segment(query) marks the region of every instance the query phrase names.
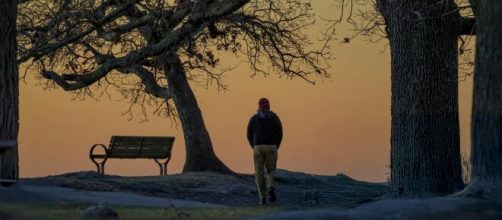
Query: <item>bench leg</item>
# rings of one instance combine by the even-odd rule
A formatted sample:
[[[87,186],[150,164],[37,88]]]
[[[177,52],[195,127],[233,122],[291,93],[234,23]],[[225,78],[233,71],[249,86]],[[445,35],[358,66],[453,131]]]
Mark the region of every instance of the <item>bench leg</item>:
[[[160,175],[162,176],[166,176],[167,174],[167,163],[163,163],[165,164],[158,164],[160,169]]]
[[[104,170],[105,165],[105,161],[104,161],[101,163],[94,162],[96,166],[97,170],[98,175],[99,174],[103,174],[104,176],[105,172],[105,168]]]
[[[105,166],[105,163],[101,163],[100,165],[99,163],[99,168],[98,169],[100,170],[97,172],[103,175],[105,174],[105,168],[104,170]]]
[[[170,160],[170,158],[168,158],[164,163],[160,163],[158,159],[154,159],[154,160],[158,165],[160,169],[160,176],[167,176],[167,167],[168,163]]]

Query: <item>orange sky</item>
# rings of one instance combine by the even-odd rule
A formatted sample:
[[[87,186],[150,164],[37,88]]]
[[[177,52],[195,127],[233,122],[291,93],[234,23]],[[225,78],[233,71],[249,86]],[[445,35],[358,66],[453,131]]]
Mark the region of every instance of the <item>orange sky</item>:
[[[233,171],[249,173],[253,171],[252,153],[245,136],[245,129],[250,116],[255,112],[258,98],[266,96],[271,100],[271,109],[280,115],[284,128],[284,141],[279,153],[279,168],[310,173],[331,175],[343,173],[358,179],[373,181],[386,181],[388,172],[390,141],[390,56],[388,50],[381,54],[382,44],[371,44],[362,38],[345,45],[337,41],[333,43],[334,60],[330,61],[332,77],[324,80],[313,78],[318,83],[314,86],[299,79],[289,80],[273,74],[267,78],[260,76],[250,78],[251,72],[244,62],[224,78],[230,89],[227,93],[220,93],[214,88],[192,87],[195,91],[217,154]],[[128,121],[126,116],[120,115],[129,107],[126,103],[118,101],[118,95],[112,101],[105,98],[100,101],[72,101],[72,95],[61,90],[45,91],[36,85],[35,79],[29,79],[21,88],[20,164],[22,177],[43,176],[85,170],[96,170],[88,158],[89,148],[96,143],[108,143],[110,135],[147,135],[176,136],[176,140],[168,172],[180,172],[184,162],[184,144],[181,128],[174,126],[169,119],[149,115],[148,123],[139,123],[139,118]],[[107,161],[106,170],[108,174],[125,175],[158,175],[158,166],[151,160],[112,160]],[[460,91],[461,141],[462,151],[469,151],[469,131],[472,84],[472,77],[459,84]],[[315,1],[313,5],[317,12],[326,17],[329,13],[328,1]],[[323,29],[321,24],[308,31],[318,32]],[[341,31],[336,35],[340,38],[350,34]]]

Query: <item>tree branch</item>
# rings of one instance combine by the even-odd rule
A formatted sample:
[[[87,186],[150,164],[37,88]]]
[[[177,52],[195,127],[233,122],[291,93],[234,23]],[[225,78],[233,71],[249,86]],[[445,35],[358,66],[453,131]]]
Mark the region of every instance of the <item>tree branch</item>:
[[[44,71],[43,70],[42,75],[44,78],[52,80],[58,85],[66,91],[70,91],[77,90],[84,88],[92,84],[93,83],[87,83],[82,80],[77,80],[77,78],[79,78],[72,74],[63,74],[63,76],[58,75],[56,72],[52,71]],[[76,81],[72,83],[71,83],[67,81]]]
[[[155,17],[151,15],[145,15],[145,16],[132,20],[128,23],[124,25],[114,28],[110,31],[105,31],[100,34],[102,38],[108,41],[112,41],[116,39],[121,35],[141,26],[142,26],[154,20]]]
[[[159,85],[157,82],[154,74],[146,69],[138,65],[136,65],[131,68],[130,69],[132,73],[133,73],[141,79],[144,86],[145,86],[146,92],[158,98],[168,99],[172,99],[172,94],[169,88],[164,87]]]

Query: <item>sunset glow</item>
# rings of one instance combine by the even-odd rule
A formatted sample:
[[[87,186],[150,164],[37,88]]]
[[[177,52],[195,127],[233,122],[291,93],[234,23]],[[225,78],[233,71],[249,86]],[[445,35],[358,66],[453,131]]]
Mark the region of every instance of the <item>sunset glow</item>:
[[[225,75],[224,82],[229,85],[229,91],[219,92],[213,84],[207,87],[193,85],[200,106],[217,155],[232,170],[242,173],[253,173],[252,150],[247,142],[245,130],[248,120],[256,111],[258,98],[268,97],[271,103],[271,109],[280,116],[284,129],[284,141],[279,152],[278,168],[317,174],[330,174],[343,173],[357,179],[381,182],[387,180],[390,148],[390,98],[391,93],[390,74],[390,56],[384,42],[373,44],[360,37],[347,44],[342,42],[341,38],[351,35],[346,24],[342,24],[337,33],[338,40],[334,41],[331,49],[335,59],[330,61],[331,78],[312,77],[316,84],[311,84],[301,79],[289,79],[272,72],[269,76],[258,75],[254,76],[246,62],[237,63],[232,54],[222,55],[222,68],[239,66]],[[181,171],[185,158],[183,135],[179,124],[174,124],[167,118],[148,115],[148,122],[140,122],[143,117],[137,116],[130,121],[122,114],[129,106],[116,94],[110,99],[102,97],[99,102],[88,98],[84,101],[72,100],[72,95],[59,89],[47,91],[36,85],[35,73],[29,73],[26,83],[21,85],[20,109],[21,113],[20,130],[20,172],[22,177],[42,176],[86,170],[94,171],[95,167],[88,158],[90,146],[97,143],[107,144],[112,135],[176,136],[172,159],[168,167],[168,173],[176,173]],[[110,160],[107,164],[107,173],[127,176],[158,175],[158,166],[152,160]],[[468,152],[470,145],[469,133],[472,90],[472,77],[459,83],[460,98],[461,146],[463,152]],[[314,1],[313,6],[321,16],[329,16],[329,1]],[[308,32],[319,33],[326,27],[320,22]]]

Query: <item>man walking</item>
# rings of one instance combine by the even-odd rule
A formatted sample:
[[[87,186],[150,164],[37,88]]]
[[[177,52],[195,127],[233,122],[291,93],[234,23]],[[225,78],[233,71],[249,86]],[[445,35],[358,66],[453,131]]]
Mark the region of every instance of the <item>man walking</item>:
[[[250,144],[254,151],[255,178],[261,205],[265,205],[269,202],[273,203],[277,201],[276,185],[275,180],[275,174],[278,154],[277,152],[281,143],[283,135],[281,122],[278,116],[274,112],[270,111],[270,101],[264,97],[259,100],[259,108],[257,113],[250,119],[247,130],[247,137]],[[267,174],[267,178],[265,178],[265,173]]]

